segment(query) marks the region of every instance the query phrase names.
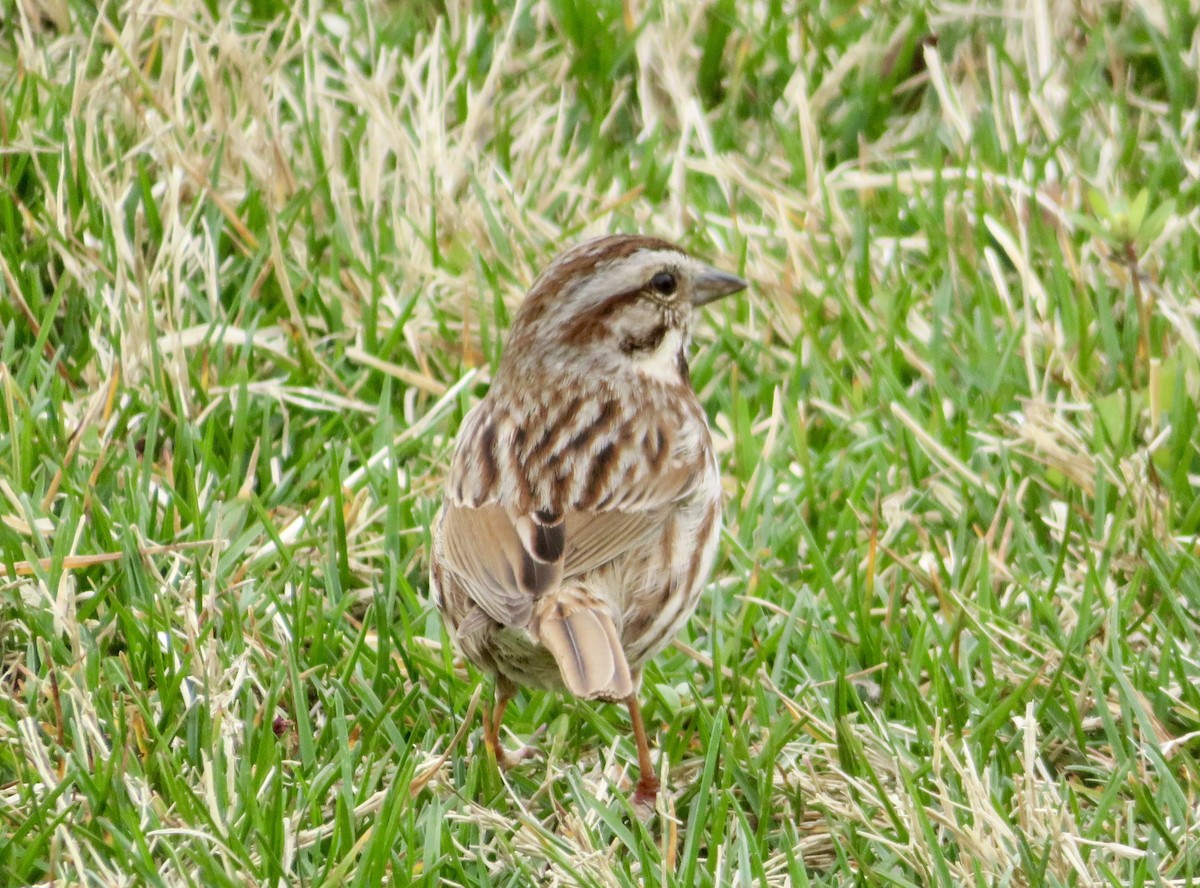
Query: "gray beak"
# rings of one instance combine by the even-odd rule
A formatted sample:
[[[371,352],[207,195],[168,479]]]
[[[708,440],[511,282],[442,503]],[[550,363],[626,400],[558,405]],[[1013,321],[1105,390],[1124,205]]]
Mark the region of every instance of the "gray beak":
[[[694,280],[694,293],[692,305],[698,307],[745,289],[748,285],[747,281],[736,275],[721,271],[705,265],[704,271]]]

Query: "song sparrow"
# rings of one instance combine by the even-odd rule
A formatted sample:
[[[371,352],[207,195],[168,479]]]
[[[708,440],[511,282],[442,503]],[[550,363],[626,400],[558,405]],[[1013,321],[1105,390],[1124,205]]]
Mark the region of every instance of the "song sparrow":
[[[484,717],[484,739],[503,767],[512,761],[499,744],[500,720],[517,686],[567,690],[579,698],[627,703],[640,764],[636,800],[650,803],[659,789],[636,696],[644,663],[667,645],[694,609],[714,556],[720,524],[720,482],[705,415],[692,388],[686,356],[695,308],[747,287],[745,280],[700,263],[669,242],[650,237],[614,235],[583,242],[556,258],[535,282],[515,316],[491,390],[462,423],[433,540],[431,566],[431,594],[465,657],[495,677],[495,709]]]

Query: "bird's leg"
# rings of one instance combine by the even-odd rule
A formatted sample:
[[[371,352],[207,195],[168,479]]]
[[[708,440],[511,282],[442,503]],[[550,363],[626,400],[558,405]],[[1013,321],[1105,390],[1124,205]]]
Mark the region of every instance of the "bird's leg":
[[[527,744],[512,752],[506,751],[501,743],[499,734],[503,715],[508,704],[516,692],[516,685],[497,674],[494,686],[494,705],[490,711],[486,706],[483,710],[484,745],[491,752],[500,768],[506,770],[539,753],[538,747]],[[541,733],[540,728],[533,739]]]
[[[500,722],[509,697],[502,692],[500,679],[496,679],[493,691],[493,704],[491,708],[485,705],[482,710],[484,744],[491,757],[500,763],[503,756],[503,751],[500,745],[499,734]]]
[[[652,764],[649,744],[644,725],[637,696],[633,693],[626,701],[630,714],[632,728],[637,749],[639,769],[639,779],[635,789],[634,800],[635,804],[653,808],[660,788],[660,783]]]

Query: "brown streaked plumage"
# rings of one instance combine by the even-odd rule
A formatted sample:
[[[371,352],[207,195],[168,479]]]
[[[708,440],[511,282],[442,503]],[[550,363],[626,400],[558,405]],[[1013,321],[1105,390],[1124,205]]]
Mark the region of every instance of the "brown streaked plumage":
[[[686,355],[695,307],[745,288],[745,281],[695,261],[674,244],[655,238],[616,235],[585,242],[558,256],[537,279],[515,317],[491,391],[463,420],[447,482],[445,502],[435,527],[431,563],[431,593],[465,657],[496,677],[496,704],[485,720],[485,739],[501,764],[509,763],[497,737],[501,716],[517,686],[566,690],[581,698],[627,703],[641,768],[636,799],[650,802],[658,790],[637,699],[643,664],[670,641],[693,611],[714,556],[720,523],[720,484],[706,419],[688,378]]]

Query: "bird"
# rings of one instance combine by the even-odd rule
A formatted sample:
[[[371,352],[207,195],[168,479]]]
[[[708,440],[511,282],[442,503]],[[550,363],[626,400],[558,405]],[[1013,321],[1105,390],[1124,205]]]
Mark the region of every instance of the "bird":
[[[430,594],[462,656],[494,678],[493,707],[484,713],[484,743],[501,767],[510,767],[532,753],[529,746],[509,754],[502,747],[498,731],[506,708],[519,687],[567,692],[578,699],[626,704],[640,770],[634,800],[652,807],[660,788],[637,695],[646,662],[668,645],[695,610],[715,557],[721,524],[721,483],[707,419],[690,379],[687,355],[694,321],[700,307],[747,288],[745,279],[703,263],[670,241],[639,234],[614,234],[581,242],[557,256],[536,279],[514,315],[491,386],[461,422],[446,478],[444,499],[431,533]]]

